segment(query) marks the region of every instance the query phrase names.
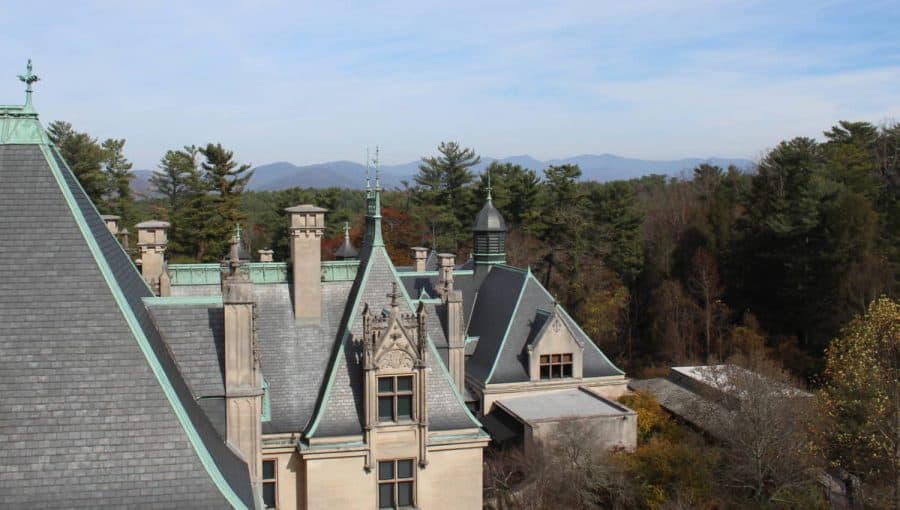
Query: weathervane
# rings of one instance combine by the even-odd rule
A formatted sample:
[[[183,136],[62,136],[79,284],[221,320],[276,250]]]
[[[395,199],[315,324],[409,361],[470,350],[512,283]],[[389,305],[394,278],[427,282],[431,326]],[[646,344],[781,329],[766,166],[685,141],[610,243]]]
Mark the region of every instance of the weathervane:
[[[40,80],[38,76],[33,74],[32,69],[32,62],[29,57],[27,64],[27,69],[25,75],[18,75],[19,80],[26,84],[26,105],[30,105],[32,96],[32,84]]]

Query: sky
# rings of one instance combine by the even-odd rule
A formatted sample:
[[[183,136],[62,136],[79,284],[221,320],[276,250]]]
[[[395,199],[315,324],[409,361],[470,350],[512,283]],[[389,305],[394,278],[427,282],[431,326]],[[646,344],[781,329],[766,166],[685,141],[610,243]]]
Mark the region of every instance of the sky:
[[[337,160],[364,162],[366,146],[381,145],[385,164],[405,163],[434,153],[441,140],[455,140],[489,157],[528,154],[540,159],[607,153],[646,159],[719,156],[757,159],[780,141],[797,136],[817,137],[840,119],[880,122],[900,121],[900,1],[742,1],[716,0],[542,1],[326,1],[180,2],[150,1],[56,2],[0,0],[4,28],[0,33],[0,104],[22,103],[24,86],[16,79],[30,56],[41,81],[35,85],[34,103],[45,125],[60,118],[98,138],[127,138],[126,153],[139,169],[154,169],[165,151],[188,144],[223,143],[241,161],[256,165],[279,161],[306,164]]]

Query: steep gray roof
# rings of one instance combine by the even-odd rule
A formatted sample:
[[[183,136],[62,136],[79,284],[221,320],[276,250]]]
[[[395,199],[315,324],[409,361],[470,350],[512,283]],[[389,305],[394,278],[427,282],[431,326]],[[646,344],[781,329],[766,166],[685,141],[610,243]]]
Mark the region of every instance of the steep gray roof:
[[[307,433],[311,436],[328,436],[361,434],[363,412],[362,354],[361,350],[362,326],[361,314],[366,304],[376,310],[389,308],[390,302],[387,291],[395,281],[402,289],[402,284],[396,276],[391,262],[383,247],[367,247],[363,257],[364,261],[354,284],[339,334],[342,340],[332,360],[316,417]],[[426,380],[429,423],[430,430],[447,430],[478,427],[478,423],[468,412],[456,391],[443,364],[435,354],[434,344],[429,342],[431,348],[426,355],[426,362],[430,368]],[[406,298],[401,305],[408,313],[414,310]]]
[[[526,345],[535,327],[539,329],[542,322],[540,311],[549,311],[558,306],[554,299],[543,287],[538,280],[529,273],[520,297],[516,312],[510,322],[503,347],[496,360],[493,374],[488,382],[495,383],[523,382],[529,380]],[[563,310],[561,317],[567,326],[584,346],[583,357],[583,377],[593,377],[621,375],[624,373],[613,365],[592,341]]]
[[[67,507],[224,508],[232,505],[253,507],[247,466],[226,446],[196,402],[141,301],[151,293],[59,156],[40,145],[0,145],[0,324],[0,438],[0,500],[8,507]]]
[[[507,329],[514,315],[517,299],[526,280],[526,272],[505,266],[494,266],[484,279],[476,297],[467,332],[469,336],[478,336],[479,340],[476,348],[466,365],[467,374],[485,383],[495,360],[501,351],[501,345]]]
[[[478,214],[472,228],[473,232],[506,232],[506,228],[505,221],[501,213],[495,207],[489,198]]]

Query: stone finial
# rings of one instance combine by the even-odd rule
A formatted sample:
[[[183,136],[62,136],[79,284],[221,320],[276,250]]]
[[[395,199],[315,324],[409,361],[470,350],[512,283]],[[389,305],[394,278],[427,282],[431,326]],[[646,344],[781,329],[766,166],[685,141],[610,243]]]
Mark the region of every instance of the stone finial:
[[[259,259],[260,262],[273,262],[273,257],[274,251],[270,249],[258,249]]]
[[[137,224],[138,236],[138,241],[137,245],[140,251],[141,265],[141,271],[145,281],[158,296],[160,291],[159,284],[162,273],[165,269],[164,256],[167,245],[167,231],[171,225],[166,221],[150,220]]]

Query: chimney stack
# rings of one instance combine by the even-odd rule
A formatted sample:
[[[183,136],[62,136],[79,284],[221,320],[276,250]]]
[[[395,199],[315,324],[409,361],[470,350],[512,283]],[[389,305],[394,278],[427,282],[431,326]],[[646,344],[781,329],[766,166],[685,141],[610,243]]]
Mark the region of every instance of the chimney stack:
[[[229,261],[230,270],[222,282],[224,314],[226,428],[226,440],[243,455],[248,465],[252,482],[256,485],[260,482],[261,460],[261,440],[262,390],[259,353],[255,337],[254,310],[256,306],[251,279],[242,266],[247,261],[240,259],[240,239],[236,235],[232,240]]]
[[[445,253],[441,253],[437,255],[439,260],[439,275],[437,292],[442,297],[446,297],[447,294],[453,290],[453,271],[455,263],[455,257],[453,254]]]
[[[269,249],[264,250],[260,249],[262,250],[258,250],[259,258],[259,262],[273,262],[273,250]]]
[[[164,256],[167,244],[167,231],[170,226],[168,222],[153,220],[140,223],[135,226],[138,230],[138,246],[140,251],[141,269],[142,275],[155,294],[160,295],[160,280],[165,269]]]
[[[293,295],[295,318],[298,322],[317,324],[321,317],[321,240],[325,230],[325,222],[324,215],[327,210],[313,205],[305,204],[284,209],[290,216],[291,255],[293,270]]]
[[[414,264],[415,272],[424,272],[426,269],[426,264],[428,252],[428,249],[424,247],[413,247],[411,249],[413,253]]]
[[[119,232],[119,223],[121,219],[120,216],[114,215],[100,215],[106,226],[110,232],[114,236],[118,236]]]

